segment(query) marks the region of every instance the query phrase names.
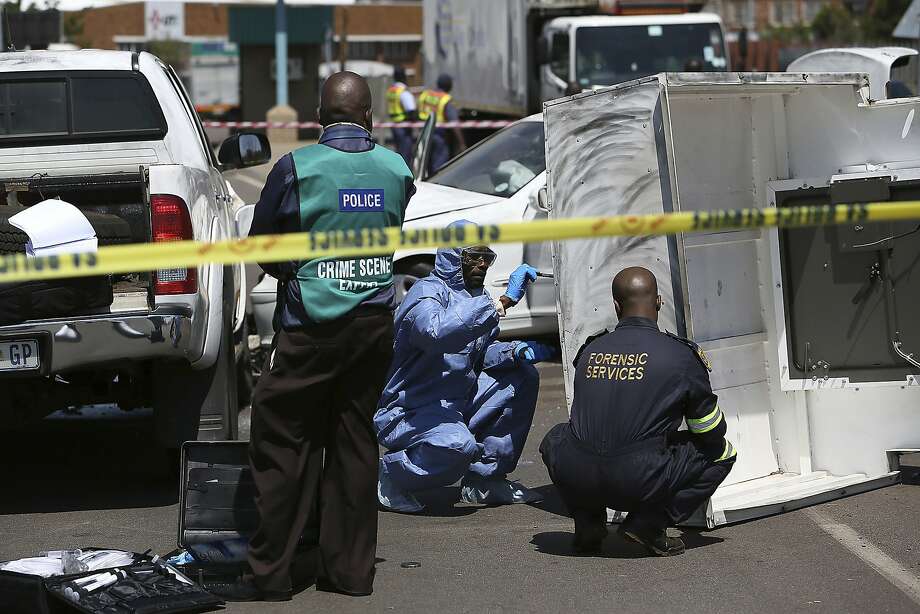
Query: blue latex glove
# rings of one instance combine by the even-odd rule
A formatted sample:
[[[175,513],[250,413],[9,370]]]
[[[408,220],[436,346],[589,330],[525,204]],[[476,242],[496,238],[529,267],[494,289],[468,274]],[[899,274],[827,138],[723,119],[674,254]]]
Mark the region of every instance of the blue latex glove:
[[[504,294],[506,296],[516,303],[520,301],[524,296],[528,284],[537,279],[537,270],[529,265],[525,263],[516,268],[511,274],[509,280],[507,288]]]
[[[514,350],[515,358],[520,362],[526,362],[533,364],[554,358],[557,353],[556,349],[552,346],[535,341],[523,341],[518,343]]]

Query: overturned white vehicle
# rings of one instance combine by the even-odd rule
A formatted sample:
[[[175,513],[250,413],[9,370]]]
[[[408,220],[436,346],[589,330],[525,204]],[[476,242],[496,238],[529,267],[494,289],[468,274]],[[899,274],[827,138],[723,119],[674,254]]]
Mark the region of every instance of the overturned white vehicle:
[[[659,326],[695,340],[706,350],[714,366],[710,379],[728,423],[728,436],[740,453],[732,472],[709,503],[690,523],[712,526],[754,518],[896,482],[899,452],[920,446],[920,321],[914,316],[920,296],[920,221],[782,230],[739,230],[647,238],[625,237],[555,243],[554,264],[568,395],[572,395],[572,359],[587,337],[616,323],[609,282],[623,266],[644,266],[656,273],[665,302]],[[857,74],[739,74],[689,73],[660,75],[546,104],[545,111],[550,218],[881,201],[915,200],[920,196],[920,99],[870,102],[868,77]]]

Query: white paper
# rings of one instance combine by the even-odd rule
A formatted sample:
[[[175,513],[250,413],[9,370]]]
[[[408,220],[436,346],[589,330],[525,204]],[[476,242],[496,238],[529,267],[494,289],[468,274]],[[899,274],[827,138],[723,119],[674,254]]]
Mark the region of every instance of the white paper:
[[[94,229],[83,213],[76,206],[61,200],[49,199],[27,208],[9,219],[10,224],[20,229],[28,235],[30,241],[25,245],[27,256],[41,256],[93,252],[99,247]]]
[[[704,46],[703,51],[704,59],[708,62],[712,63],[715,56],[714,52],[714,48],[711,46]]]
[[[26,245],[26,254],[31,257],[81,253],[96,252],[98,248],[98,239],[94,238],[45,247],[35,248],[30,240]]]
[[[39,576],[44,577],[49,577],[55,575],[59,575],[63,573],[63,564],[61,558],[43,557],[29,557],[10,562],[0,565],[0,569],[7,571]]]
[[[662,26],[658,25],[649,25],[647,29],[648,35],[650,37],[658,37],[662,36],[663,32]]]

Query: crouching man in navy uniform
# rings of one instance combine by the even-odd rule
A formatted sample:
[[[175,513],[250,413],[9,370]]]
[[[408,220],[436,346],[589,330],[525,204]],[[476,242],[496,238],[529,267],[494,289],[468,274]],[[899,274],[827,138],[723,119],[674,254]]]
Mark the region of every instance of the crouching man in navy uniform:
[[[544,437],[540,450],[551,477],[575,519],[575,551],[598,552],[606,535],[606,508],[629,512],[618,533],[662,557],[683,553],[683,540],[667,537],[666,528],[684,521],[715,492],[732,468],[737,452],[726,438],[726,423],[710,384],[708,358],[693,342],[659,331],[657,321],[662,302],[654,275],[644,268],[634,267],[622,270],[613,280],[614,305],[619,322],[615,330],[590,338],[575,358],[576,373],[570,422],[557,425]],[[685,419],[689,430],[677,431]]]

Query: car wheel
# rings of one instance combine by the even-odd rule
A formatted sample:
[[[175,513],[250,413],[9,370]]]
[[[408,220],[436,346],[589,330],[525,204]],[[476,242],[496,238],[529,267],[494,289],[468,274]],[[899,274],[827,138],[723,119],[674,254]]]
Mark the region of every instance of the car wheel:
[[[393,276],[397,304],[401,303],[411,287],[419,280],[431,274],[434,269],[434,263],[427,260],[417,260],[401,267],[398,263]]]

